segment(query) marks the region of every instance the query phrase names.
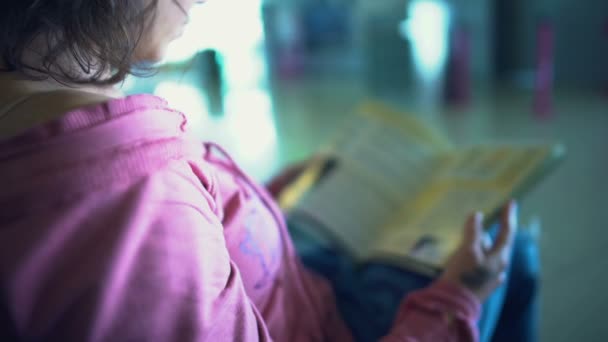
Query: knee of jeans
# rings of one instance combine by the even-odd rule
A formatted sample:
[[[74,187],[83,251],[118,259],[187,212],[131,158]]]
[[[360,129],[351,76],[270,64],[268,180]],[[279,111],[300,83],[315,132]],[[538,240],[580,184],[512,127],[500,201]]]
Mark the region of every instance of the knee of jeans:
[[[510,276],[519,294],[529,297],[536,295],[540,281],[540,262],[538,250],[538,246],[535,239],[526,230],[518,232],[515,240],[511,265]]]

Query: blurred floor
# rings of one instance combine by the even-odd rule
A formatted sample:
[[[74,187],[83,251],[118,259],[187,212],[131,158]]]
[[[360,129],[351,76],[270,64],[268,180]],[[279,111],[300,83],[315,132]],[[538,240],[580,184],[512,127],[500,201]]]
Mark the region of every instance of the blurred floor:
[[[604,253],[608,247],[608,209],[605,204],[608,190],[608,98],[593,94],[564,90],[556,94],[554,118],[538,119],[531,112],[531,96],[524,92],[496,91],[478,98],[469,109],[462,111],[431,110],[423,114],[446,131],[453,140],[461,143],[522,140],[531,141],[562,141],[568,148],[568,158],[559,170],[532,192],[522,203],[522,221],[537,214],[542,220],[543,229],[540,241],[543,265],[542,282],[542,309],[541,340],[555,342],[564,341],[608,341],[608,331],[604,310],[608,309],[608,262]],[[351,113],[358,100],[365,92],[348,82],[338,82],[334,80],[320,84],[304,82],[281,90],[281,95],[276,100],[276,112],[285,152],[305,155],[329,137],[338,122]],[[405,94],[401,100],[396,95],[388,101],[410,112],[419,105]]]
[[[608,97],[588,92],[561,90],[556,94],[554,118],[538,119],[531,112],[532,99],[528,92],[492,91],[478,97],[468,109],[457,111],[421,108],[419,114],[443,128],[455,142],[470,143],[489,141],[562,141],[568,149],[568,158],[559,170],[532,192],[522,203],[522,218],[524,222],[534,216],[541,217],[543,229],[540,241],[543,265],[542,282],[542,309],[541,340],[549,342],[570,341],[608,341],[608,331],[604,310],[608,308],[608,262],[604,253],[608,247],[608,210],[604,196],[608,193],[608,151]],[[274,105],[283,161],[301,158],[313,152],[323,142],[330,138],[332,133],[366,95],[363,88],[351,80],[326,80],[286,82],[275,88]],[[390,96],[386,100],[403,109],[416,112],[417,104],[414,97],[405,94]]]
[[[561,141],[568,148],[568,158],[559,170],[532,192],[522,203],[522,222],[536,216],[541,217],[543,229],[540,241],[543,265],[541,341],[553,342],[568,341],[608,341],[608,327],[602,310],[608,308],[608,272],[608,260],[603,253],[608,247],[608,213],[604,197],[608,192],[607,180],[608,158],[608,98],[598,93],[566,90],[557,90],[554,118],[540,119],[531,114],[531,96],[528,92],[479,89],[469,107],[464,110],[447,110],[418,101],[417,92],[405,92],[382,96],[383,100],[405,111],[416,113],[446,132],[456,143],[471,143],[491,141]],[[214,140],[224,144],[245,169],[261,180],[267,179],[283,165],[308,157],[322,146],[371,92],[356,79],[330,76],[294,79],[226,90],[222,113],[211,113],[205,105],[210,103],[201,93],[196,78],[179,72],[175,77],[161,74],[133,88],[131,92],[146,91],[168,97],[173,105],[185,111],[203,139]]]

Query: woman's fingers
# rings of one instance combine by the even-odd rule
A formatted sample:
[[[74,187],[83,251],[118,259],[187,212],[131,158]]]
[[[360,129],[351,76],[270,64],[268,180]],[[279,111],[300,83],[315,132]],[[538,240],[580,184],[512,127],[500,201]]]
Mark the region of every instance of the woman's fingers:
[[[517,227],[517,205],[515,201],[511,201],[504,209],[502,214],[500,228],[497,238],[488,254],[491,257],[497,257],[501,259],[508,259],[515,235]]]
[[[482,241],[483,237],[483,214],[479,212],[470,215],[465,224],[464,237],[464,244],[470,246],[475,246],[479,245]]]
[[[511,202],[504,210],[501,221],[501,227],[495,243],[488,243],[489,239],[483,228],[483,215],[479,213],[471,214],[467,220],[464,228],[462,244],[449,260],[442,276],[446,280],[458,283],[472,291],[482,302],[501,284],[505,281],[517,222],[517,209],[515,203]]]

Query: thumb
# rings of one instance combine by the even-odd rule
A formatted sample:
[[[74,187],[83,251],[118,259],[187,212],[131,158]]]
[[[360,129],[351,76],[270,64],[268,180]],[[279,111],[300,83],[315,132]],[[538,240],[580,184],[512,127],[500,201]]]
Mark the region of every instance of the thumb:
[[[465,226],[463,240],[463,245],[473,246],[480,245],[480,243],[483,239],[483,215],[480,211],[470,215],[467,220]]]

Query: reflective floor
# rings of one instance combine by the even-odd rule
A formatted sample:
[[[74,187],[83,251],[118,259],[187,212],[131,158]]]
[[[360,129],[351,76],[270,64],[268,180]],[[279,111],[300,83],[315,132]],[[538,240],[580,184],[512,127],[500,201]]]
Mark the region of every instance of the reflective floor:
[[[457,143],[470,143],[488,141],[561,141],[568,148],[568,158],[559,170],[532,192],[522,203],[522,221],[526,222],[537,217],[542,220],[542,233],[540,239],[543,266],[542,279],[542,320],[541,333],[542,341],[608,341],[608,328],[604,313],[608,305],[608,264],[605,253],[608,247],[608,210],[606,206],[608,163],[608,98],[598,93],[561,90],[556,95],[554,117],[540,118],[532,113],[532,98],[527,92],[497,91],[478,96],[469,108],[459,111],[443,110],[422,105],[411,94],[395,95],[386,100],[408,111],[413,111],[437,124]],[[365,92],[346,82],[339,84],[330,82],[292,84],[281,91],[281,95],[276,101],[276,113],[279,133],[286,157],[305,155],[330,135],[336,125],[349,114]]]

